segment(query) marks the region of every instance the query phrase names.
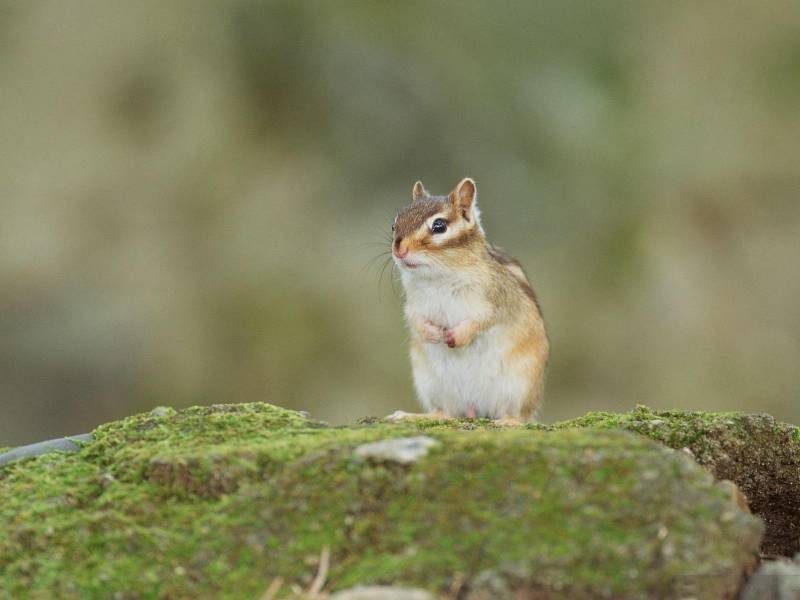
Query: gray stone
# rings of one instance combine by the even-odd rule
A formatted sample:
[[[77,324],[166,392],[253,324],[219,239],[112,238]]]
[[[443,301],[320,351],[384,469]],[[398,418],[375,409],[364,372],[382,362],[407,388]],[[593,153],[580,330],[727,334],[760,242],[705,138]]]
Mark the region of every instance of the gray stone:
[[[164,417],[169,416],[175,413],[175,411],[173,408],[164,406],[157,406],[150,411],[150,415],[154,417],[160,418]]]
[[[356,448],[355,453],[360,458],[381,461],[397,462],[401,464],[410,464],[426,456],[431,448],[440,442],[426,436],[414,436],[397,438],[364,444]]]
[[[350,589],[341,591],[334,594],[330,597],[330,600],[434,600],[434,596],[430,593],[426,591],[417,589],[385,586],[359,586]]]
[[[65,452],[77,452],[81,446],[76,442],[91,442],[95,438],[90,434],[82,434],[68,437],[54,439],[19,447],[4,453],[0,454],[0,466],[16,460],[38,456],[44,454],[58,451]]]
[[[800,600],[800,555],[797,555],[794,561],[782,560],[764,562],[750,578],[741,593],[740,600]]]

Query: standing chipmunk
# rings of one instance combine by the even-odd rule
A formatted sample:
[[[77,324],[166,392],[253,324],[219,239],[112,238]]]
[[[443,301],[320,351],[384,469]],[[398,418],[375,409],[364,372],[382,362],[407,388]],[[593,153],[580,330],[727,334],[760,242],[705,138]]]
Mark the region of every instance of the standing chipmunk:
[[[465,177],[448,196],[431,196],[420,181],[414,185],[411,204],[398,212],[393,227],[392,253],[400,274],[405,293],[405,317],[411,332],[410,351],[414,382],[419,399],[427,413],[420,415],[398,411],[389,416],[391,420],[424,417],[442,418],[469,417],[489,417],[501,424],[516,424],[533,419],[541,401],[549,352],[549,344],[537,299],[520,264],[487,241],[480,219],[475,181]]]

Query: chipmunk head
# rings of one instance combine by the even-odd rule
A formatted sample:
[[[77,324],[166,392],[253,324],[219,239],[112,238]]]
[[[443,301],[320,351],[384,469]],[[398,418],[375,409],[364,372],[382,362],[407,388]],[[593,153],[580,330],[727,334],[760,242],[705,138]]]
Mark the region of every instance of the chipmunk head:
[[[469,178],[465,178],[446,196],[431,196],[420,181],[415,183],[412,192],[412,203],[399,211],[392,226],[393,234],[392,249],[395,262],[403,271],[417,269],[421,271],[446,270],[463,266],[464,261],[469,259],[469,251],[485,245],[484,233],[480,221],[480,214],[477,204],[477,192],[475,182]]]

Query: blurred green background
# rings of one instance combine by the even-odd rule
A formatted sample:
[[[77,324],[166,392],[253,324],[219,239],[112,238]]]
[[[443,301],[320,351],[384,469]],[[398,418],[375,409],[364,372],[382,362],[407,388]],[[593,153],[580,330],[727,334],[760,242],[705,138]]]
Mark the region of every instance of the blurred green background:
[[[415,407],[398,288],[375,260],[396,208],[408,202],[413,181],[421,178],[434,193],[445,193],[464,175],[476,178],[488,237],[522,259],[541,298],[553,346],[544,422],[597,410],[627,410],[638,402],[661,408],[764,411],[800,423],[800,4],[796,0],[639,2],[542,0],[538,2],[196,1],[148,2],[1,0],[0,19],[0,447],[89,430],[98,423],[157,406],[262,400],[309,411],[316,417],[338,423]]]

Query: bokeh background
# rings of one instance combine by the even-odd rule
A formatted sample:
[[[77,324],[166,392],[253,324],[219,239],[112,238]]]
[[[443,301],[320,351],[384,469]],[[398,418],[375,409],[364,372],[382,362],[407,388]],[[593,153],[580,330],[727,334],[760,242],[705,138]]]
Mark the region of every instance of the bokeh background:
[[[105,421],[154,407],[261,400],[299,409],[335,423],[415,408],[398,285],[376,257],[398,206],[406,204],[415,179],[443,194],[465,175],[476,178],[488,237],[522,259],[541,298],[553,346],[544,422],[576,416],[588,410],[626,410],[641,402],[659,408],[767,411],[784,420],[800,423],[800,4],[796,0],[643,2],[542,0],[534,2],[199,1],[120,1],[0,0],[0,447],[85,431]]]

